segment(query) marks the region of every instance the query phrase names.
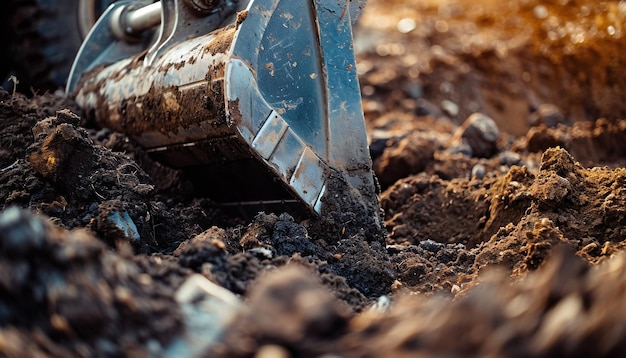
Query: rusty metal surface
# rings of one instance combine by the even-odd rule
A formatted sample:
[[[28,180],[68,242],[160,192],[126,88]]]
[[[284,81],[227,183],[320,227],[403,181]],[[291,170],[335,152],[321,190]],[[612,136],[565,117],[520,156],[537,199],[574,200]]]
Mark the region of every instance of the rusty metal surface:
[[[77,93],[76,100],[84,108],[94,111],[95,116],[102,125],[131,135],[144,147],[153,148],[232,134],[233,129],[225,123],[223,90],[224,63],[229,57],[222,53],[212,54],[206,44],[214,44],[218,35],[222,41],[230,42],[234,28],[219,29],[219,34],[212,33],[180,44],[160,58],[151,66],[145,67],[141,63],[130,60],[119,62],[104,69],[96,77],[83,82],[83,88]],[[181,53],[186,54],[184,58],[179,58]]]

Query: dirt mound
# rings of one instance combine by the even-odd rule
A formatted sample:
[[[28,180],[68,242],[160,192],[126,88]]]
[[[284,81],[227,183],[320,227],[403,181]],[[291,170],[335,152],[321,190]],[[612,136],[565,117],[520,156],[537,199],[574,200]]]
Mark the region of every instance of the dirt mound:
[[[604,163],[613,167],[623,167],[626,150],[626,121],[622,120],[611,122],[605,119],[575,123],[572,128],[565,126],[558,126],[554,128],[549,128],[544,125],[531,128],[526,136],[528,150],[534,152],[543,151],[551,147],[559,146],[565,149],[575,158],[583,164]]]
[[[626,117],[626,108],[621,100],[626,84],[622,69],[626,61],[622,53],[626,9],[620,1],[574,1],[550,2],[519,0],[502,2],[487,0],[468,2],[455,0],[427,1],[408,0],[388,2],[370,2],[361,19],[361,38],[356,38],[362,52],[359,65],[365,81],[366,117],[372,118],[391,110],[420,111],[427,109],[443,112],[458,123],[474,112],[482,112],[494,118],[501,128],[511,134],[524,135],[529,128],[528,117],[543,104],[555,104],[565,116],[574,120],[593,120],[601,117],[616,120]],[[412,99],[425,98],[431,105],[424,106]]]
[[[426,299],[403,296],[387,314],[373,313],[358,317],[349,323],[354,330],[344,337],[342,357],[373,357],[382,356],[407,357],[419,355],[433,356],[499,356],[508,357],[525,356],[542,357],[565,356],[622,356],[626,350],[621,325],[625,312],[621,293],[625,286],[624,278],[625,260],[621,255],[594,270],[588,264],[567,250],[556,250],[557,252],[548,264],[518,284],[511,286],[507,273],[494,272],[484,277],[477,286],[453,302],[437,297]]]
[[[115,247],[120,241],[130,243],[138,253],[162,252],[176,256],[181,266],[199,272],[214,272],[218,282],[238,293],[244,293],[247,285],[263,268],[262,264],[283,265],[288,257],[299,256],[301,260],[319,265],[319,274],[328,276],[327,281],[360,309],[366,301],[360,292],[373,298],[387,292],[393,280],[393,271],[383,246],[368,234],[342,233],[343,237],[328,239],[333,232],[338,232],[340,228],[330,227],[327,234],[315,223],[305,224],[319,230],[312,238],[305,227],[286,214],[278,216],[261,214],[248,227],[237,226],[227,230],[215,228],[214,224],[228,222],[232,225],[240,220],[236,218],[224,220],[222,214],[212,207],[207,199],[183,198],[183,202],[176,202],[171,191],[159,191],[145,171],[154,171],[155,162],[137,162],[148,157],[121,136],[116,139],[106,139],[112,134],[86,130],[78,126],[81,118],[68,110],[58,110],[52,117],[43,112],[32,115],[31,126],[9,127],[22,129],[13,133],[22,139],[21,146],[14,146],[14,164],[4,168],[0,174],[2,206],[21,205],[39,213],[51,216],[55,222],[68,228],[84,227],[92,231],[111,247]],[[23,113],[28,102],[23,96],[15,95],[11,100],[11,113]],[[128,150],[134,157],[102,146],[97,142],[104,142],[116,149]],[[214,241],[218,245],[211,249],[205,245]],[[347,282],[335,279],[335,275],[346,278]],[[232,273],[224,277],[224,271]],[[175,251],[180,242],[184,244]],[[229,253],[224,243],[228,243]]]
[[[447,244],[450,249],[456,247],[453,243],[463,244],[446,257],[455,274],[451,275],[449,266],[436,270],[453,283],[461,285],[470,274],[477,273],[487,266],[498,265],[508,268],[515,278],[539,267],[553,246],[562,243],[570,245],[580,255],[592,262],[598,262],[621,249],[624,211],[623,179],[625,172],[623,168],[614,169],[602,168],[584,169],[563,148],[549,149],[543,154],[538,172],[534,174],[525,167],[512,166],[505,175],[490,179],[456,179],[448,181],[422,174],[399,181],[381,195],[381,204],[387,214],[386,224],[391,232],[388,240],[393,243],[418,248],[427,242]],[[416,275],[413,280],[418,282],[431,275],[433,269],[418,262],[413,265],[404,260],[400,262],[405,271],[401,276]],[[468,261],[468,254],[475,258]]]
[[[252,354],[282,357],[292,356],[313,357],[329,353],[345,357],[411,357],[416,355],[457,356],[619,356],[625,353],[621,323],[625,313],[621,293],[625,287],[624,274],[626,263],[623,256],[619,256],[595,269],[563,246],[556,249],[548,264],[515,285],[511,285],[508,274],[503,271],[492,271],[480,280],[480,284],[453,301],[440,296],[429,297],[401,296],[387,312],[379,306],[358,316],[348,316],[341,306],[322,290],[322,286],[301,269],[289,268],[264,277],[252,290],[248,307],[229,330],[225,340],[213,353],[219,356],[248,356]]]
[[[147,354],[151,345],[159,347],[168,343],[181,325],[181,317],[178,307],[174,301],[172,287],[153,279],[132,262],[132,258],[125,258],[109,251],[103,243],[86,230],[78,229],[68,232],[14,206],[0,214],[0,260],[2,267],[0,283],[0,320],[3,339],[0,349],[5,356],[57,356],[118,355]]]
[[[0,173],[0,199],[2,208],[12,205],[32,208],[35,212],[48,215],[67,228],[86,227],[91,229],[112,245],[118,240],[130,241],[136,249],[143,252],[173,249],[182,241],[194,236],[209,228],[212,218],[214,223],[220,222],[219,213],[208,205],[206,201],[190,199],[175,203],[159,196],[153,180],[146,172],[159,173],[152,162],[139,161],[124,153],[112,151],[96,142],[101,138],[101,133],[91,132],[79,127],[80,117],[67,109],[56,110],[69,102],[53,97],[37,97],[31,101],[18,94],[11,96],[3,92],[6,117],[2,121],[3,137],[11,150],[0,157],[5,166]],[[139,159],[147,157],[139,149],[128,144],[120,146],[109,141],[109,145],[121,147]],[[129,142],[124,136],[117,135],[117,142]]]

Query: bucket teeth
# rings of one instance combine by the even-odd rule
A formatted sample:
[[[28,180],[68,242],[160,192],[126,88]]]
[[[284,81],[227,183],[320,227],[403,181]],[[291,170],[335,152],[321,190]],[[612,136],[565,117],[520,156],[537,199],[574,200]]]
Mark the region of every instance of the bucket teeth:
[[[298,2],[285,0],[281,1],[255,1],[246,18],[240,25],[232,47],[233,59],[229,62],[226,72],[226,98],[229,116],[249,145],[304,204],[320,215],[328,215],[326,208],[333,199],[336,207],[340,200],[344,205],[336,210],[364,210],[378,220],[378,208],[365,129],[353,50],[350,12],[346,1],[313,1],[304,6]],[[337,184],[329,181],[342,181],[344,189],[340,192],[328,188],[337,188]]]

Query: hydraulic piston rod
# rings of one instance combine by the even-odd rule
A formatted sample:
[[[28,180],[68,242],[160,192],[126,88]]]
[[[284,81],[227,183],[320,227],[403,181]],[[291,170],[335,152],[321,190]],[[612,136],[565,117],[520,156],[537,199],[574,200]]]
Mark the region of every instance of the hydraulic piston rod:
[[[137,35],[146,30],[155,27],[161,23],[161,18],[162,6],[160,1],[139,8],[135,8],[131,5],[120,6],[114,11],[110,19],[110,27],[112,32],[118,39],[126,41],[137,41]]]

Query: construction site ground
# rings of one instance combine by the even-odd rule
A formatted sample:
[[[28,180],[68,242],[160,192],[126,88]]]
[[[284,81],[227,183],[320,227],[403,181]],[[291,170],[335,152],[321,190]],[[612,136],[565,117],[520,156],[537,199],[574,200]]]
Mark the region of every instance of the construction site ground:
[[[322,225],[284,213],[261,213],[250,219],[221,210],[209,198],[197,197],[184,174],[156,163],[125,135],[95,127],[71,100],[48,93],[29,95],[0,91],[0,330],[0,356],[154,356],[177,353],[174,343],[190,329],[189,315],[177,299],[181,285],[196,273],[235,294],[242,305],[222,309],[232,311],[232,319],[212,323],[218,339],[202,347],[201,356],[239,357],[568,356],[626,356],[626,168],[626,3],[621,1],[571,0],[555,1],[369,0],[355,30],[355,47],[366,122],[375,172],[381,185],[380,202],[387,232],[385,245],[361,235],[346,236],[338,219]]]

